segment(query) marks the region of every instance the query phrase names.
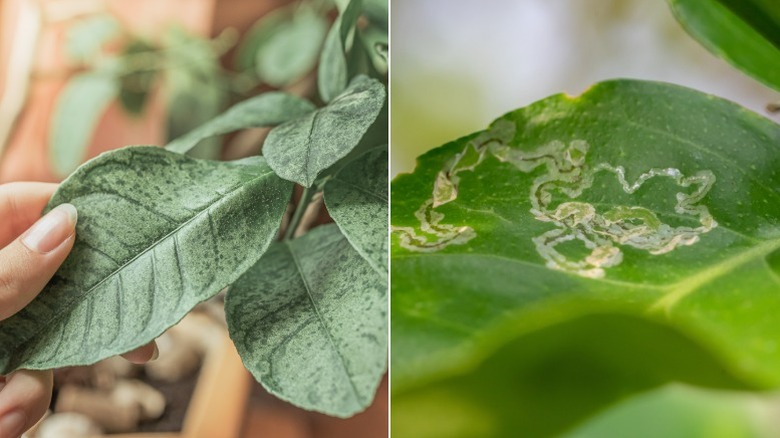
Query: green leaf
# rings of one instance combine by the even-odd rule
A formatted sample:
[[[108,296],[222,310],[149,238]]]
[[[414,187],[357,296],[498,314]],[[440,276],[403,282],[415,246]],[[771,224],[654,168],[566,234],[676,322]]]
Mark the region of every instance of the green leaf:
[[[106,109],[119,92],[119,84],[114,76],[97,72],[76,75],[68,82],[58,97],[54,109],[49,136],[50,157],[53,170],[60,176],[68,175],[81,163],[84,158],[93,133]]]
[[[349,81],[347,61],[347,54],[351,46],[351,42],[362,7],[362,0],[351,0],[345,9],[334,22],[326,37],[320,58],[318,70],[318,87],[322,101],[329,102],[344,91]]]
[[[93,363],[110,356],[126,352],[149,342],[178,321],[198,303],[209,298],[234,281],[257,261],[276,235],[291,192],[291,184],[276,177],[260,157],[233,162],[218,162],[199,160],[153,147],[130,147],[104,154],[84,165],[66,180],[51,199],[49,208],[68,201],[75,205],[79,213],[75,245],[70,255],[41,294],[23,310],[0,324],[0,375],[19,368],[44,369]]]
[[[352,81],[347,89],[327,106],[303,116],[280,125],[271,130],[263,146],[263,153],[269,164],[281,177],[307,187],[311,186],[319,174],[345,156],[356,146],[375,121],[383,106],[386,94],[384,86],[376,80],[363,76],[358,76]]]
[[[65,48],[69,57],[77,61],[86,62],[91,60],[100,54],[103,45],[112,38],[118,36],[121,30],[119,23],[110,15],[98,15],[76,23],[68,29],[66,35]]]
[[[185,154],[202,140],[211,137],[247,128],[270,126],[278,124],[301,117],[315,110],[314,105],[304,99],[282,92],[270,92],[243,101],[235,105],[220,115],[187,134],[169,143],[166,148],[171,151]]]
[[[314,229],[298,239],[273,244],[264,257],[228,290],[226,310],[230,334],[246,366],[263,386],[272,393],[301,407],[341,417],[348,417],[366,408],[371,402],[386,367],[387,353],[387,286],[346,240],[335,225],[325,225]]]
[[[388,27],[388,21],[389,9],[388,0],[364,0],[364,10],[366,15],[372,22],[381,27],[386,31]]]
[[[387,31],[378,28],[374,26],[370,26],[361,32],[361,36],[360,40],[364,46],[365,50],[372,62],[374,69],[381,74],[387,74],[388,70],[388,38]]]
[[[468,372],[500,345],[542,327],[588,312],[618,311],[672,326],[718,360],[719,364],[746,385],[768,387],[780,386],[780,331],[778,281],[780,267],[780,126],[727,101],[675,85],[625,80],[596,84],[580,97],[556,95],[501,117],[487,130],[453,141],[422,156],[414,173],[397,177],[392,186],[392,258],[393,397],[420,384]]]
[[[693,384],[735,389],[746,388],[720,366],[712,356],[698,345],[669,327],[622,314],[596,313],[547,326],[513,338],[511,325],[506,326],[509,341],[494,349],[487,349],[467,367],[451,375],[419,384],[401,391],[394,390],[392,395],[393,431],[400,436],[412,438],[420,437],[527,436],[557,436],[608,406],[621,402],[634,394],[646,391],[670,381],[685,381]],[[393,320],[393,345],[400,334]],[[472,303],[476,311],[480,303]],[[605,436],[632,436],[617,434]]]
[[[388,160],[387,147],[383,146],[368,152],[351,162],[332,177],[324,186],[324,200],[329,214],[352,245],[369,263],[373,269],[383,276],[387,275],[388,240],[387,236],[388,216],[388,196],[387,189]]]
[[[780,401],[777,394],[763,395],[741,392],[708,390],[677,384],[673,384],[662,388],[636,396],[598,415],[573,431],[564,435],[567,438],[594,438],[628,436],[639,438],[665,437],[663,438],[766,437],[777,436],[778,428],[775,417]]]
[[[154,53],[155,48],[149,44],[141,40],[134,40],[125,47],[120,58],[121,61],[130,72],[121,76],[120,81],[120,87],[119,100],[125,110],[129,113],[134,115],[138,115],[142,113],[157,74],[155,70],[149,69],[140,69],[133,64],[138,61],[132,61],[128,62],[128,57],[145,54],[150,55]]]
[[[780,3],[775,0],[668,0],[673,12],[686,31],[711,52],[766,85],[780,91]]]
[[[235,60],[236,68],[241,71],[256,72],[257,51],[280,29],[289,21],[292,13],[291,8],[283,7],[274,10],[264,16],[253,25],[247,33],[237,50]]]
[[[327,30],[327,25],[324,19],[311,7],[303,5],[292,15],[292,20],[279,27],[257,48],[255,68],[260,79],[273,86],[278,87],[290,84],[295,82],[312,70],[317,61],[320,48]]]

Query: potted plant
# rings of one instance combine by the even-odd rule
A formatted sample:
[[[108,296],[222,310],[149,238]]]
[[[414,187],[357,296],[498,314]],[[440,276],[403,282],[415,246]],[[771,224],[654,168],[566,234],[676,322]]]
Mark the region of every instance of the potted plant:
[[[70,201],[80,212],[74,250],[44,291],[21,313],[0,323],[0,374],[19,368],[54,368],[92,363],[149,342],[183,317],[194,306],[228,286],[226,305],[228,329],[245,366],[271,393],[301,407],[340,417],[351,416],[369,406],[386,368],[387,350],[387,238],[387,177],[386,54],[387,3],[372,1],[339,2],[336,9],[328,2],[304,2],[262,19],[238,53],[248,73],[277,88],[305,77],[316,63],[317,94],[306,98],[266,88],[163,147],[129,147],[102,154],[79,168],[61,184],[49,207]],[[204,139],[252,127],[272,127],[262,145],[262,155],[228,162],[199,159],[186,155]],[[305,219],[324,208],[334,223],[314,227]],[[306,54],[290,63],[274,63],[282,53]],[[47,328],[31,328],[29,318],[51,320]],[[312,23],[320,23],[322,40],[312,40]],[[332,10],[337,15],[331,24],[327,19]],[[56,343],[58,354],[49,354]],[[50,314],[56,301],[57,315]]]

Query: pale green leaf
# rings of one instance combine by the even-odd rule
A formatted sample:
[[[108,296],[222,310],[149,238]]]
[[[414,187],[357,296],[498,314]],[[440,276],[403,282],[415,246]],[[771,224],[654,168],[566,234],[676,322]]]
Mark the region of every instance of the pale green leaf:
[[[165,147],[169,150],[180,153],[186,153],[202,140],[211,137],[224,134],[238,130],[256,127],[271,126],[304,116],[316,109],[312,104],[304,99],[282,92],[270,92],[243,101],[235,105],[220,115],[187,134],[171,142]]]
[[[480,342],[485,351],[472,357],[470,363],[456,372],[402,391],[394,390],[392,395],[393,431],[400,436],[411,438],[452,438],[522,436],[542,437],[557,436],[612,405],[618,404],[635,394],[645,392],[671,381],[733,389],[748,389],[717,364],[716,359],[699,345],[667,326],[620,314],[599,313],[573,318],[571,310],[587,313],[589,309],[583,306],[563,308],[565,321],[543,326],[517,337],[511,324],[504,325],[505,335],[492,337],[496,346],[485,346],[487,339]],[[405,332],[396,327],[393,321],[393,345]],[[480,311],[481,302],[472,303],[475,314]],[[424,311],[427,302],[420,301],[420,310]],[[427,325],[422,324],[416,329],[423,330]],[[528,324],[540,321],[523,321]]]
[[[117,79],[111,75],[95,72],[76,75],[69,81],[59,95],[54,108],[49,136],[50,157],[53,170],[60,176],[69,175],[83,160],[95,129],[109,105],[117,96],[119,92],[119,85]]]
[[[371,403],[386,366],[387,354],[387,285],[348,243],[335,225],[323,225],[312,230],[298,239],[273,244],[264,257],[229,289],[226,301],[227,320],[231,336],[246,366],[263,386],[277,396],[301,407],[341,417],[347,417],[363,410]]]
[[[281,177],[307,187],[312,185],[319,174],[345,156],[356,146],[375,121],[383,106],[386,94],[384,86],[376,80],[363,76],[357,76],[350,84],[348,88],[328,105],[308,114],[275,127],[269,134],[263,146],[263,153],[269,164]]]
[[[662,437],[667,438],[763,438],[777,437],[779,429],[776,413],[780,407],[780,397],[776,394],[761,394],[731,391],[716,391],[676,384],[672,384],[631,398],[595,416],[571,432],[564,434],[564,438],[591,438],[614,437],[650,438]]]
[[[447,144],[422,156],[414,173],[397,177],[392,186],[392,303],[394,399],[452,376],[479,383],[481,375],[473,371],[502,345],[536,330],[590,312],[620,312],[670,326],[713,357],[711,366],[720,366],[746,386],[766,388],[780,387],[780,320],[775,316],[780,308],[780,171],[780,126],[725,100],[670,84],[622,80],[596,84],[580,97],[556,95],[503,116],[485,130]],[[535,418],[537,412],[514,410],[515,422]],[[621,351],[622,345],[609,345],[613,351]],[[504,394],[513,398],[511,385]],[[411,409],[424,418],[422,409]]]
[[[290,21],[279,27],[257,48],[255,68],[260,79],[273,86],[278,87],[293,83],[311,71],[317,61],[320,48],[327,30],[327,25],[324,19],[312,8],[308,6],[301,6],[294,14]]]
[[[103,45],[112,38],[118,36],[121,30],[120,26],[116,19],[109,15],[98,15],[76,23],[69,27],[66,34],[65,45],[66,50],[69,57],[77,61],[84,62],[89,61],[100,54]]]
[[[780,3],[776,0],[668,0],[673,12],[686,31],[711,52],[768,86],[780,92]]]
[[[329,214],[355,249],[367,260],[374,270],[383,276],[387,276],[388,238],[387,232],[388,222],[388,189],[387,185],[388,163],[387,147],[383,146],[365,153],[344,167],[324,185],[324,200]]]
[[[325,39],[318,66],[318,85],[320,96],[327,103],[342,93],[347,86],[349,79],[347,61],[347,54],[351,46],[351,42],[362,7],[362,0],[351,0],[345,9],[334,22]]]
[[[68,201],[77,207],[79,214],[75,244],[72,252],[47,286],[34,301],[14,316],[0,323],[0,375],[19,368],[44,369],[93,363],[110,356],[126,352],[149,342],[178,321],[200,302],[209,298],[234,281],[257,261],[276,235],[291,192],[291,184],[276,177],[260,156],[235,162],[218,162],[199,160],[154,147],[130,147],[104,154],[86,164],[64,181],[50,201],[49,208]]]
[[[237,50],[235,60],[236,68],[243,71],[252,72],[256,72],[257,51],[280,29],[289,21],[292,14],[291,8],[283,7],[274,10],[265,15],[252,26],[246,34]]]

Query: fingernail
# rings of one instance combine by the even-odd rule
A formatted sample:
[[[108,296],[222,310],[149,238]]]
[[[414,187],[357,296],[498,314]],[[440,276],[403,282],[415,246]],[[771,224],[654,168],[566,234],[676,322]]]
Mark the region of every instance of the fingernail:
[[[18,437],[24,432],[24,428],[26,421],[26,416],[21,410],[15,410],[0,417],[0,437]]]
[[[27,232],[22,239],[23,244],[33,251],[40,253],[46,253],[55,249],[72,234],[77,220],[77,210],[73,205],[65,203],[58,206],[36,222]]]
[[[159,350],[156,344],[154,347],[154,351],[149,361],[153,361],[159,358]]]

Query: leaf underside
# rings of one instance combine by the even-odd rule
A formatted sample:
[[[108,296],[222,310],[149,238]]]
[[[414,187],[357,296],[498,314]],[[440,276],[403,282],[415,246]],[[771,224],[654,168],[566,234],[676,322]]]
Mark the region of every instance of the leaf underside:
[[[523,396],[509,385],[495,410],[459,411],[472,408],[442,403],[396,405],[396,400],[443,400],[440,396],[452,390],[471,400],[482,380],[479,370],[501,346],[535,332],[594,312],[618,313],[672,328],[703,351],[702,368],[722,368],[721,376],[699,384],[772,388],[780,385],[780,318],[780,171],[780,126],[727,101],[670,84],[624,80],[596,84],[580,97],[556,95],[501,117],[488,130],[451,142],[420,157],[415,173],[400,176],[392,183],[392,350],[394,427],[404,423],[404,411],[425,418],[447,418],[467,414],[479,424],[501,424],[502,412],[520,423],[543,417],[539,404],[517,408],[515,401]],[[602,375],[603,383],[624,380],[613,397],[623,396],[638,377],[613,362],[619,359],[611,357],[614,369]],[[579,412],[588,412],[613,400],[578,399],[564,389],[546,393],[560,403],[581,404]],[[607,331],[599,341],[618,353],[627,347]],[[672,372],[669,379],[694,379],[695,374]],[[581,365],[576,358],[567,362],[574,373]],[[648,375],[653,376],[659,363],[649,361]],[[553,355],[551,348],[538,355]],[[508,373],[512,363],[500,369]]]
[[[775,0],[668,0],[673,12],[686,31],[711,52],[766,85],[780,92],[780,3]]]
[[[149,342],[178,321],[198,303],[209,298],[234,281],[260,258],[276,234],[291,191],[291,184],[276,177],[260,157],[233,162],[215,162],[195,159],[153,147],[129,147],[101,155],[80,168],[62,184],[49,203],[49,208],[69,201],[80,211],[75,244],[70,255],[41,294],[21,312],[0,323],[0,375],[19,368],[44,369],[93,363],[110,356],[126,352]]]
[[[246,366],[264,387],[277,396],[301,407],[341,417],[351,416],[369,406],[386,367],[387,353],[387,284],[350,245],[334,224],[317,227],[296,240],[273,243],[264,257],[229,289],[226,301],[226,312],[230,334]]]

